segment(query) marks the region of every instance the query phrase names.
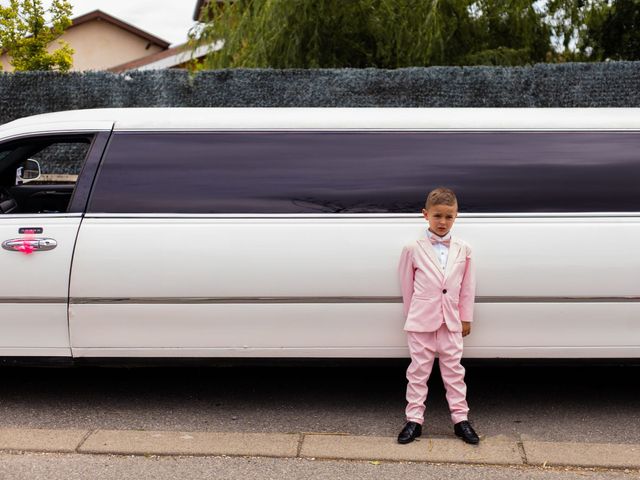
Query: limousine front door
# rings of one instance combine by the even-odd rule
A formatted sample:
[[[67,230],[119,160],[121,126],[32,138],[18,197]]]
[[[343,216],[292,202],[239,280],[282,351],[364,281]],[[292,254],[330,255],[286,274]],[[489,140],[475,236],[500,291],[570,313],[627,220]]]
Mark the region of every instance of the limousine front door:
[[[108,132],[96,134],[88,133],[23,134],[0,142],[0,266],[2,274],[2,285],[0,289],[0,356],[71,357],[68,323],[68,299],[69,277],[75,243],[90,185],[108,136]]]

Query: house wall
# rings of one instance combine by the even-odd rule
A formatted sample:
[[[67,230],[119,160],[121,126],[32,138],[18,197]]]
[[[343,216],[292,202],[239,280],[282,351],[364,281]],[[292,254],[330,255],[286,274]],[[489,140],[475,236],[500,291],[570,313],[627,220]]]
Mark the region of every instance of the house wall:
[[[0,64],[2,68],[2,71],[6,72],[10,72],[13,71],[13,67],[8,63],[10,59],[6,53],[2,53],[2,55],[0,55]]]
[[[162,51],[163,49],[147,40],[117,26],[100,19],[96,19],[73,27],[64,32],[59,40],[63,40],[70,44],[74,51],[72,71],[97,70],[102,70]],[[0,56],[0,62],[4,71],[13,71],[6,53]],[[58,46],[57,41],[49,46],[49,51],[55,50]]]

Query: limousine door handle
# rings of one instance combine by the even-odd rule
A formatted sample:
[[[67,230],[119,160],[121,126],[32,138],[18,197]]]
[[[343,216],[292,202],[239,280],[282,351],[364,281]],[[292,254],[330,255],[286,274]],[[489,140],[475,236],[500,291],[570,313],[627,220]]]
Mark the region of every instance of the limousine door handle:
[[[2,248],[9,251],[13,251],[25,253],[27,254],[39,251],[48,251],[56,248],[57,244],[56,240],[49,238],[35,238],[29,239],[19,238],[17,239],[13,239],[7,240],[2,243]]]

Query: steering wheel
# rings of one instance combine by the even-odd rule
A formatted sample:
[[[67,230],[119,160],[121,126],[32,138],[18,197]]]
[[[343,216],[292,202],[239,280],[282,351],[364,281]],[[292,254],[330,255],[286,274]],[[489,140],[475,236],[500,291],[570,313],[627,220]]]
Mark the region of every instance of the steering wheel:
[[[18,204],[11,194],[4,188],[0,188],[0,214],[9,214],[13,212],[18,208]]]

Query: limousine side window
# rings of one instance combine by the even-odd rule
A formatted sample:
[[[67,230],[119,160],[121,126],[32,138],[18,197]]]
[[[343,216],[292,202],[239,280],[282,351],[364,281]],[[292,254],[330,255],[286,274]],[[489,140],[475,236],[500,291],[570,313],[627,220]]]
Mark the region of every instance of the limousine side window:
[[[422,208],[426,192],[440,185],[450,186],[460,194],[462,212],[595,212],[640,211],[640,189],[636,186],[640,173],[640,133],[624,132],[283,132],[153,133],[119,132],[112,137],[89,202],[89,211],[99,213],[285,213],[417,213]]]
[[[43,137],[16,141],[0,146],[0,214],[53,213],[66,212],[85,159],[90,148],[91,138],[83,137]]]

